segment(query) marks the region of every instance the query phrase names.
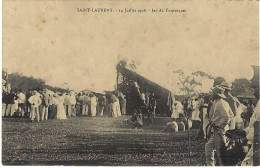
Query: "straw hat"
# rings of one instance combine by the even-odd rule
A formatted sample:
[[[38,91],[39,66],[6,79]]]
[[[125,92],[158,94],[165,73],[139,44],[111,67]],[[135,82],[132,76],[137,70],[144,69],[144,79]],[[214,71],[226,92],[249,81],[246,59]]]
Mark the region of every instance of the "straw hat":
[[[223,88],[224,89],[231,90],[231,86],[228,82],[224,81],[219,85],[219,86]]]
[[[212,90],[214,94],[216,94],[222,98],[226,98],[224,94],[222,93],[224,93],[224,89],[220,87],[217,86],[212,89],[210,90]]]

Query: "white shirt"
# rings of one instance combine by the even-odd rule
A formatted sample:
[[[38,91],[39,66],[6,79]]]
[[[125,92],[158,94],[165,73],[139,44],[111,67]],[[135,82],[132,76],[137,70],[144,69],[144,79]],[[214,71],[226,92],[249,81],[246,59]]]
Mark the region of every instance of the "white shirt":
[[[212,105],[210,110],[209,117],[210,117],[210,121],[216,126],[221,127],[219,128],[224,129],[228,124],[233,117],[233,113],[229,105],[225,100],[221,99],[217,100],[215,100]]]
[[[97,105],[96,96],[92,96],[90,100],[91,100],[91,104],[92,106],[96,106]]]
[[[75,105],[76,103],[76,96],[73,94],[72,93],[69,97],[69,102],[70,100],[71,105]]]
[[[176,101],[175,100],[172,106],[172,113],[171,118],[179,118],[179,114],[183,114],[184,113],[183,110],[183,105],[180,103],[182,102]],[[176,107],[175,105],[176,103]]]
[[[40,97],[38,96],[40,95],[35,95],[31,96],[28,100],[31,105],[35,108],[39,106],[42,102]]]
[[[26,102],[26,98],[25,93],[24,95],[21,91],[17,96],[18,96],[18,103],[21,104]]]

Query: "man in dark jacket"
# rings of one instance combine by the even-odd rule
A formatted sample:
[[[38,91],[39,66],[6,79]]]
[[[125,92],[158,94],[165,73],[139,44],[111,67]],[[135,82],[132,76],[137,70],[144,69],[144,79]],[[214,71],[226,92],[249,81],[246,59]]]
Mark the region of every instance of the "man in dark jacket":
[[[6,116],[13,116],[14,114],[14,108],[15,100],[19,99],[18,98],[18,97],[13,91],[12,89],[11,92],[7,94],[6,100],[7,100]]]
[[[7,100],[7,94],[8,96],[7,92],[3,91],[2,96],[2,117],[6,116]]]

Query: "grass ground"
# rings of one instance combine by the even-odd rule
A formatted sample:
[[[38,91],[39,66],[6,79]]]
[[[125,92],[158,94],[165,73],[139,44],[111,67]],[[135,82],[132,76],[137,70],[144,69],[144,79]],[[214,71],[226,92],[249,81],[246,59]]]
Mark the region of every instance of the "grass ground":
[[[179,165],[205,165],[204,149],[205,141],[197,138],[197,130],[191,131],[191,155],[189,160],[188,140],[187,132],[169,133],[165,133],[162,131],[165,125],[171,119],[163,117],[156,118],[154,126],[146,126],[142,129],[136,129],[129,125],[124,124],[123,120],[131,118],[128,116],[123,116],[118,118],[98,117],[85,117],[70,117],[66,120],[50,120],[37,123],[38,122],[31,123],[29,119],[15,118],[4,118],[2,121],[2,163],[5,165]]]

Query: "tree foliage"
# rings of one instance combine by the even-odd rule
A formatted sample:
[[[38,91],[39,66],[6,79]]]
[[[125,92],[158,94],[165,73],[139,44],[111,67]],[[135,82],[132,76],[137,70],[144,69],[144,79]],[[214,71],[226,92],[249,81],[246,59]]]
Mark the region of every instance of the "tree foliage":
[[[246,88],[252,89],[251,87],[251,83],[248,79],[244,78],[239,78],[241,79],[235,79],[232,83],[232,93],[235,95],[244,91],[246,91]]]
[[[8,75],[8,83],[10,83],[11,87],[14,91],[22,90],[27,91],[32,89],[39,90],[44,88],[45,83],[42,79],[31,77],[27,77],[22,75],[22,74],[17,73],[13,73]]]
[[[245,78],[241,78],[239,79],[235,79],[232,84],[232,88],[235,89],[240,89],[246,87],[251,87],[251,84],[249,80]]]
[[[202,71],[195,71],[197,72],[193,72],[192,75],[198,76],[205,77],[209,79],[216,79],[214,77]]]
[[[190,75],[185,74],[181,69],[173,71],[173,73],[178,75],[179,82],[178,85],[179,86],[181,91],[183,91],[185,99],[186,98],[188,98],[188,102],[192,102],[190,101],[193,96],[198,94],[198,90],[195,88],[199,86],[201,87],[202,85],[202,81],[205,79],[213,79],[215,78],[206,73],[201,71],[197,71],[193,73]],[[187,123],[190,119],[193,109],[192,103],[189,104],[187,101],[187,108],[184,108],[184,117]],[[190,141],[190,128],[188,125],[188,139],[189,145],[189,160],[191,156]]]
[[[18,73],[12,73],[8,75],[8,77],[7,82],[10,83],[11,87],[14,91],[18,91],[22,90],[28,92],[26,91],[33,90],[41,90],[45,88],[46,88],[53,91],[63,92],[66,91],[65,89],[57,87],[50,86],[45,84],[45,81],[39,78],[35,78],[31,76],[32,77],[23,76],[22,74]]]

